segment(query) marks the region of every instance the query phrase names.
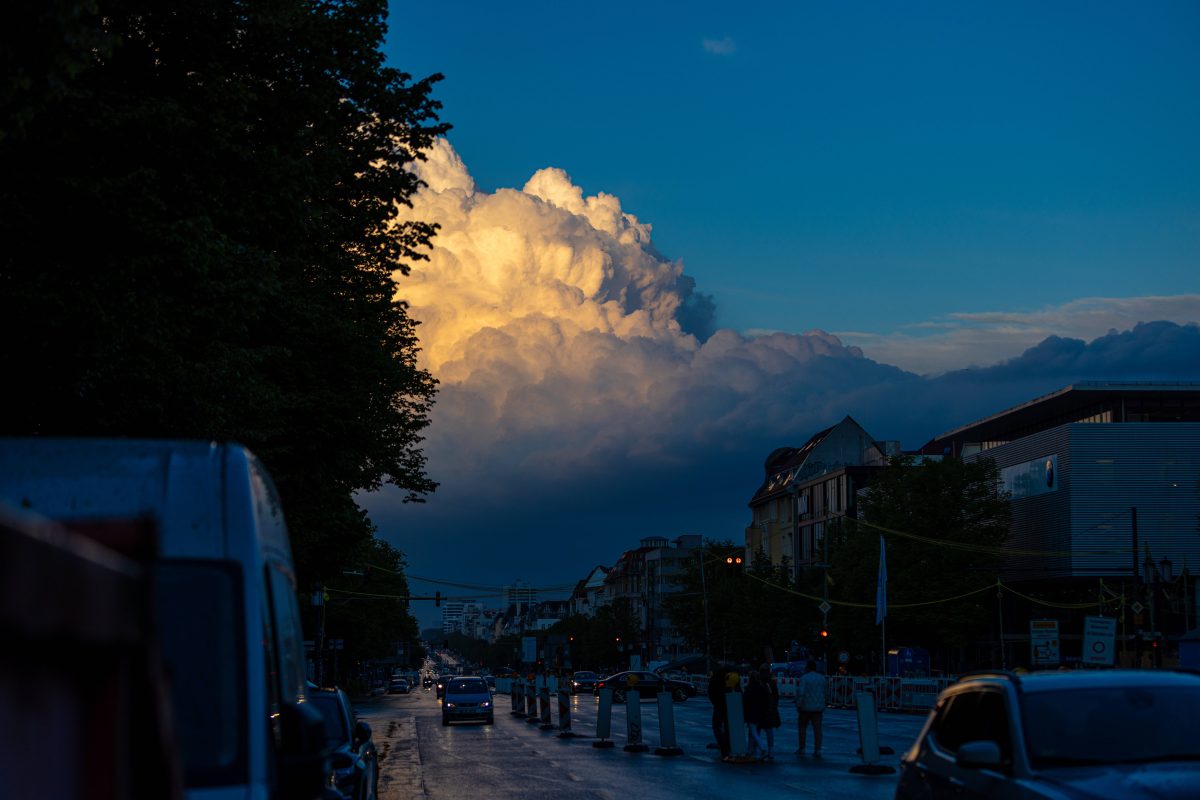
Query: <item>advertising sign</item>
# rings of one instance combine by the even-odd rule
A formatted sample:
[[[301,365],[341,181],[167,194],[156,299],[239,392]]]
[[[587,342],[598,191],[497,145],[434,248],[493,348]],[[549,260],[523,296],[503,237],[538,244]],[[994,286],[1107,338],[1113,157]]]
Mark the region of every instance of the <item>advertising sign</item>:
[[[1030,620],[1031,660],[1034,666],[1051,666],[1060,664],[1059,632],[1057,620]]]
[[[522,663],[532,664],[537,661],[537,639],[533,636],[524,636],[522,639]]]
[[[1116,618],[1089,616],[1085,618],[1082,660],[1085,664],[1105,666],[1110,666],[1114,665],[1115,648]]]
[[[1058,487],[1058,472],[1057,455],[1048,455],[1043,457],[1001,469],[1001,480],[1004,488],[1010,492],[1013,500],[1056,491]]]

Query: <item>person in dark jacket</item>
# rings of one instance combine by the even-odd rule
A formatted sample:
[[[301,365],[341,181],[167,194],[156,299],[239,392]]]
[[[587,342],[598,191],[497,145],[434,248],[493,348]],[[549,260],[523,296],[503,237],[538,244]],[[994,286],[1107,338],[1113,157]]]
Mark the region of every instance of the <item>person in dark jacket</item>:
[[[710,677],[708,688],[708,696],[712,705],[712,726],[714,735],[723,759],[730,756],[730,745],[727,710],[725,701],[726,687],[726,681],[729,670],[725,664],[719,664]]]
[[[766,760],[773,760],[775,730],[781,726],[781,718],[779,710],[779,695],[778,684],[768,665],[764,664],[760,671],[760,676],[769,693],[769,700],[766,718],[761,730],[765,736],[767,748]]]
[[[770,693],[762,681],[759,673],[751,670],[743,699],[749,756],[765,760],[767,752],[767,747],[761,731],[768,718],[768,711],[770,703]]]

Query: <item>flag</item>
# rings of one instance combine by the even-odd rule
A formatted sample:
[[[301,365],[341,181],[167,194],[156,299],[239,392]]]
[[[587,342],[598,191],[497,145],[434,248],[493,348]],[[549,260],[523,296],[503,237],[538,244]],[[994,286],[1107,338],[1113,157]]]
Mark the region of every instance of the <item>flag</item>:
[[[887,614],[887,603],[886,596],[887,592],[886,551],[885,543],[883,538],[880,534],[880,552],[876,604],[876,624],[878,625],[882,623]]]

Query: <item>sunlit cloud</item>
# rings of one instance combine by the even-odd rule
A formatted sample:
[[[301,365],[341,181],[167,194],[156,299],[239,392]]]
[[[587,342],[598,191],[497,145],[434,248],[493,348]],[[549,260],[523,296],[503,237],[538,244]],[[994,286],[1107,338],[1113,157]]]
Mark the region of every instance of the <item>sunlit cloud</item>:
[[[720,39],[711,39],[707,38],[703,39],[702,44],[705,51],[711,54],[723,56],[732,55],[736,50],[735,42],[729,37],[725,37]]]

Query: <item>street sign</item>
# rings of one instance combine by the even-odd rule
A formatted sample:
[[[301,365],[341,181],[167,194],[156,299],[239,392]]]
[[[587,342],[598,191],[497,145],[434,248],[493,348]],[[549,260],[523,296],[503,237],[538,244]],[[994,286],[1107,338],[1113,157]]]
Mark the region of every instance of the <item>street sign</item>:
[[[522,639],[522,659],[523,663],[532,664],[537,661],[537,639],[533,636],[524,636]]]
[[[1140,602],[1135,601],[1130,607],[1134,614],[1141,614],[1145,608]]]
[[[826,601],[822,600],[818,607],[823,614],[827,614],[831,610],[832,606]]]
[[[838,652],[838,660],[840,664],[847,664],[850,659],[850,655],[848,651],[843,650]]]
[[[1030,620],[1031,662],[1039,666],[1055,665],[1060,664],[1058,620]]]
[[[1103,666],[1112,666],[1114,662],[1115,648],[1116,618],[1089,616],[1085,618],[1082,659],[1083,663]]]

